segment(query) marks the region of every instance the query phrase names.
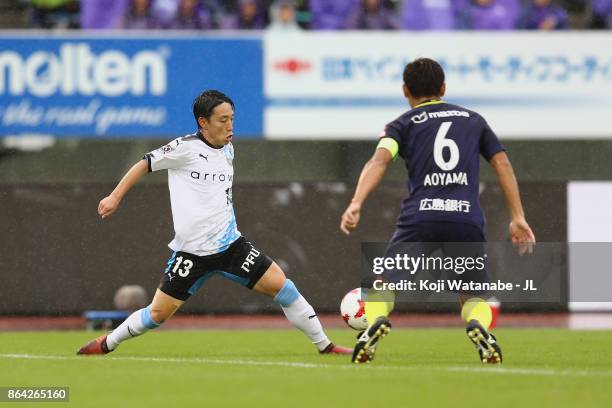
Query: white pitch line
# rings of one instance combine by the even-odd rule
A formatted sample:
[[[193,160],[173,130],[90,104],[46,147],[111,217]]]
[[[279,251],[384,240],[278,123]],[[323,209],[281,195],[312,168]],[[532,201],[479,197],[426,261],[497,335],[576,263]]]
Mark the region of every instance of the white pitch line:
[[[352,364],[343,365],[280,361],[267,361],[232,359],[184,358],[170,357],[150,357],[110,356],[103,359],[96,359],[96,361],[126,361],[201,364],[254,366],[256,367],[270,366],[313,369],[317,368],[351,370],[365,369],[370,370],[423,372],[425,371],[460,372],[469,372],[496,375],[522,375],[564,377],[601,377],[612,378],[612,371],[563,370],[513,367],[485,367],[457,366],[440,367],[424,366],[399,366],[375,365],[359,366]],[[65,361],[79,361],[83,362],[92,361],[90,357],[75,356],[42,355],[22,354],[0,354],[0,359],[48,360]]]
[[[156,357],[109,356],[103,359],[114,361],[162,362],[179,363],[217,364],[218,365],[240,365],[263,366],[277,366],[286,367],[309,368],[322,368],[335,367],[331,365],[297,362],[271,361],[243,360],[231,360],[217,359],[195,358]],[[0,354],[0,358],[13,359],[50,360],[75,361],[87,361],[91,357],[83,356],[65,356],[43,355],[17,354]]]

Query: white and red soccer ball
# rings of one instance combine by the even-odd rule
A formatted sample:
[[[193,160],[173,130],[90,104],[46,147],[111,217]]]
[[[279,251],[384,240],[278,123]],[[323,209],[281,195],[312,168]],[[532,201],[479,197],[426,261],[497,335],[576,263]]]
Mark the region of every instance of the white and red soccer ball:
[[[368,326],[368,324],[365,312],[365,301],[361,300],[361,288],[356,288],[347,293],[342,300],[340,306],[341,316],[348,326],[356,330],[365,330]]]

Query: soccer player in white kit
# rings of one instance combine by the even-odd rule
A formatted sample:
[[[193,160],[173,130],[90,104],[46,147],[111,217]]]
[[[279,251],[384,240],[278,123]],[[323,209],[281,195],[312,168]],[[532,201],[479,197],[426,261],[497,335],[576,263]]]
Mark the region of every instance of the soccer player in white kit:
[[[178,138],[166,145],[146,155],[128,171],[110,195],[101,200],[97,212],[104,219],[113,214],[124,196],[137,181],[149,171],[167,170],[175,235],[169,246],[174,252],[169,260],[159,286],[150,305],[133,313],[116,329],[87,343],[76,353],[81,355],[104,354],[114,351],[121,342],[140,335],[159,326],[173,315],[189,297],[195,293],[209,278],[217,274],[271,297],[279,304],[289,321],[304,333],[322,354],[352,354],[352,349],[334,345],[327,337],[314,310],[276,263],[243,237],[238,230],[232,202],[233,163],[234,151],[232,143],[234,119],[234,105],[231,99],[219,91],[209,90],[199,95],[193,103],[193,112],[199,130],[194,134]]]

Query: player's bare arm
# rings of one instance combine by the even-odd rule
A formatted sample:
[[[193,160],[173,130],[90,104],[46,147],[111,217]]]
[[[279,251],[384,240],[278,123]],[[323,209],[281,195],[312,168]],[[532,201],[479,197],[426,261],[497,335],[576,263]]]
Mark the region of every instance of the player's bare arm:
[[[360,217],[360,211],[363,204],[370,193],[376,188],[383,178],[386,171],[392,159],[391,153],[386,148],[378,148],[370,160],[365,164],[358,181],[355,193],[349,205],[341,217],[341,221],[340,228],[345,234],[349,235],[351,231],[357,228]]]
[[[509,228],[510,235],[513,243],[518,245],[520,255],[527,253],[532,253],[536,239],[531,229],[526,220],[520,197],[518,184],[511,164],[507,155],[505,152],[498,152],[491,158],[490,163],[496,173],[498,181],[504,193],[511,217]]]
[[[131,167],[115,188],[111,194],[101,200],[98,207],[98,213],[103,219],[113,214],[117,209],[119,204],[125,195],[140,178],[148,172],[148,168],[147,161],[143,159]]]

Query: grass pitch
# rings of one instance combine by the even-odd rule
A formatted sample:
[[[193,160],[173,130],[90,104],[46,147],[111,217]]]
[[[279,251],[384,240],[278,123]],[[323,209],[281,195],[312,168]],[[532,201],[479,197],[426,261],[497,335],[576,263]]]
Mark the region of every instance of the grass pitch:
[[[0,386],[70,386],[70,403],[53,403],[51,406],[175,408],[194,407],[454,407],[612,407],[612,331],[573,331],[558,329],[500,329],[495,332],[503,349],[505,363],[502,367],[483,366],[462,329],[395,329],[381,344],[375,361],[368,365],[352,366],[346,356],[319,356],[301,333],[294,330],[235,331],[156,331],[124,343],[113,354],[97,357],[77,357],[74,352],[97,332],[0,332]],[[356,334],[348,329],[327,331],[334,342],[352,346]],[[45,403],[4,403],[0,407],[49,406]]]

